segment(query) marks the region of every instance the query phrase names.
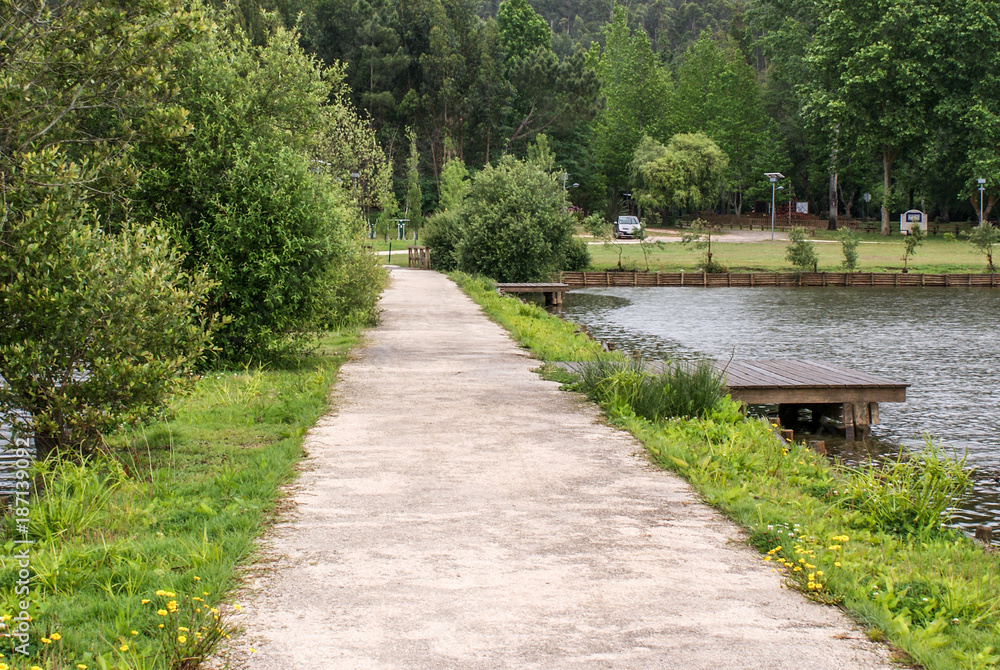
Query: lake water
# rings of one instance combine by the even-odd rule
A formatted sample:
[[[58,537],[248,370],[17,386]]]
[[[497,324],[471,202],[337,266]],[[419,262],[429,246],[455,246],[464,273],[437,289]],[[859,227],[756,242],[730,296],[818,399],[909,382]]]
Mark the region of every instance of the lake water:
[[[909,448],[922,446],[925,433],[968,456],[968,462],[976,468],[976,485],[971,498],[955,516],[957,524],[966,528],[1000,521],[1000,291],[985,289],[752,288],[598,288],[572,291],[566,295],[562,316],[586,326],[595,337],[652,359],[690,359],[704,356],[720,359],[809,359],[826,361],[911,384],[905,403],[880,404],[881,424],[873,427],[873,441],[867,445],[830,444],[831,451],[850,463],[870,454],[895,453],[901,444]]]

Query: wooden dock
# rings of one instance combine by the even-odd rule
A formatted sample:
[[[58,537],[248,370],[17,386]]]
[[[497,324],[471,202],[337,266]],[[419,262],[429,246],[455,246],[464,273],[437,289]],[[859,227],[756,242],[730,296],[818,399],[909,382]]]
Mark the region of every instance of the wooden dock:
[[[802,427],[810,432],[832,425],[844,431],[846,439],[867,438],[870,433],[870,426],[879,423],[878,405],[882,402],[905,402],[908,384],[894,381],[847,368],[819,361],[763,360],[759,361],[732,361],[727,364],[717,363],[718,368],[725,376],[727,389],[732,397],[747,404],[777,404],[782,425],[787,428]]]
[[[569,290],[570,286],[565,283],[497,283],[497,291],[502,295],[509,293],[543,293],[546,305],[562,305],[565,292]]]

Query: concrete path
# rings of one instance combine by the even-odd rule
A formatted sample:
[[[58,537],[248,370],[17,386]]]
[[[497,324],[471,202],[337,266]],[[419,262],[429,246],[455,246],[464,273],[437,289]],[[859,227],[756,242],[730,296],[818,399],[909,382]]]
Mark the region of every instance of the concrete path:
[[[786,668],[800,670],[888,667],[885,652],[871,643],[838,610],[813,604],[797,593],[779,587],[779,578],[757,554],[742,545],[740,531],[698,500],[684,481],[651,466],[632,437],[601,424],[596,408],[529,371],[537,365],[448,280],[436,273],[396,269],[383,302],[383,324],[370,334],[369,344],[344,366],[336,390],[336,409],[308,435],[309,466],[294,491],[295,512],[275,530],[266,549],[272,564],[257,567],[243,596],[242,635],[224,659],[231,667],[274,670],[484,668]]]

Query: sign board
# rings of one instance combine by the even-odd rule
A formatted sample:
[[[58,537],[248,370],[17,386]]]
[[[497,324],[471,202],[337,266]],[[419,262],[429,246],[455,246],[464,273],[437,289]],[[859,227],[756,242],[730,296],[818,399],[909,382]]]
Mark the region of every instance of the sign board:
[[[919,210],[908,210],[901,215],[900,220],[900,229],[902,234],[907,235],[911,233],[913,227],[919,227],[925,234],[927,231],[927,215],[923,212]]]
[[[795,206],[795,212],[799,214],[808,214],[808,202],[796,201]]]

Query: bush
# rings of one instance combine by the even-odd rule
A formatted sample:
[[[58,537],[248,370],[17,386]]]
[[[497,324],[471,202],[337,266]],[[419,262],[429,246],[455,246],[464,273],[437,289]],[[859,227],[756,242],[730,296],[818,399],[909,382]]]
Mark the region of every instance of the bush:
[[[566,251],[566,257],[564,269],[570,271],[582,271],[587,269],[591,263],[591,257],[588,245],[585,241],[579,238],[573,238],[567,246]]]
[[[465,233],[458,245],[459,268],[464,272],[484,275],[500,282],[519,282],[542,281],[565,266],[567,251],[572,239],[573,218],[563,210],[564,195],[561,181],[556,174],[548,172],[538,163],[521,161],[505,155],[496,166],[488,166],[474,177],[465,211],[467,218]]]
[[[425,245],[430,249],[431,261],[433,269],[446,272],[452,271],[458,268],[458,247],[462,237],[463,231],[462,227],[463,217],[460,209],[452,209],[434,214],[429,218],[422,238]]]
[[[786,251],[786,259],[801,271],[818,271],[818,256],[816,252],[814,243],[806,238],[805,230],[800,227],[795,227],[790,231],[789,238],[790,243]]]
[[[0,375],[7,383],[0,385],[0,415],[19,418],[14,427],[20,437],[35,437],[40,459],[59,447],[91,447],[109,430],[150,417],[200,357],[210,337],[200,312],[211,285],[201,274],[181,271],[181,258],[165,233],[127,223],[118,234],[104,231],[82,192],[66,185],[37,202],[10,202],[13,216],[0,235]],[[53,181],[63,169],[72,172],[72,167],[58,164],[46,176]]]

